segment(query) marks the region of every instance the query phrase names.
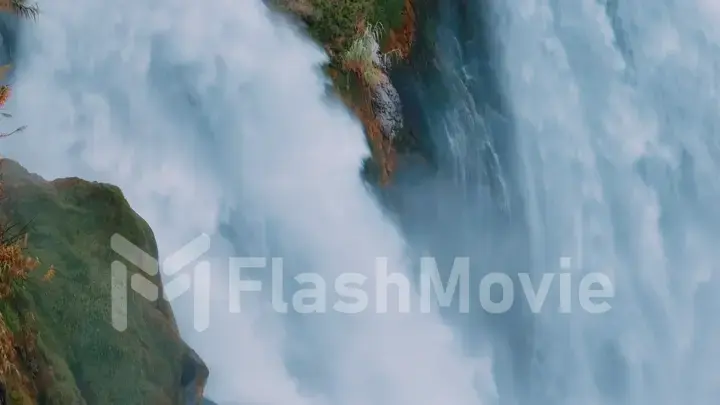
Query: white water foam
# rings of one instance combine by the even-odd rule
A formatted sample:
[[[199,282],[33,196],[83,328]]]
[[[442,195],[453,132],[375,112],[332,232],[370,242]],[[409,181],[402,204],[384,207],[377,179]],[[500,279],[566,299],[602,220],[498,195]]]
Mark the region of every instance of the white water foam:
[[[234,206],[273,223],[280,236],[279,245],[303,258],[309,269],[330,277],[343,270],[368,271],[363,265],[377,256],[391,256],[392,269],[403,271],[403,242],[394,227],[389,224],[359,178],[360,161],[369,154],[359,126],[344,110],[327,102],[318,66],[325,56],[284,22],[271,19],[259,0],[198,2],[187,0],[146,3],[76,0],[72,3],[40,3],[43,13],[38,23],[29,28],[25,60],[9,108],[19,121],[31,125],[25,134],[4,140],[3,153],[48,178],[75,175],[120,185],[133,207],[152,225],[162,252],[169,252],[203,231],[214,232],[226,206]],[[210,397],[231,402],[280,404],[331,403],[341,405],[388,405],[487,404],[493,396],[487,363],[466,358],[454,342],[453,335],[437,316],[403,315],[323,315],[291,322],[280,316],[252,311],[226,317],[227,304],[221,297],[213,303],[213,324],[202,334],[193,334],[185,305],[176,305],[177,317],[189,340],[211,367]],[[288,346],[297,346],[315,354],[307,368],[290,370],[284,357]],[[328,371],[315,400],[300,394],[314,367]]]
[[[712,247],[720,240],[718,164],[718,92],[717,7],[703,0],[675,4],[670,1],[560,1],[526,0],[518,2],[496,1],[493,5],[499,25],[506,87],[517,122],[520,165],[525,173],[525,189],[536,271],[558,265],[546,258],[582,254],[582,262],[575,272],[606,271],[613,275],[617,294],[611,312],[601,317],[543,315],[536,324],[536,368],[532,382],[528,388],[533,404],[713,404],[719,397],[717,344],[720,327],[714,312],[720,305],[717,294],[709,293],[718,287],[718,250]]]

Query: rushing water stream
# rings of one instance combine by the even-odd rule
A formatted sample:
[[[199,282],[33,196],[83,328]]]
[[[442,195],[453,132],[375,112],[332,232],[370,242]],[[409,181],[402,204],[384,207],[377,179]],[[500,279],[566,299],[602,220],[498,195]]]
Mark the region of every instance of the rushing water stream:
[[[713,313],[720,303],[711,291],[718,288],[717,271],[718,255],[712,247],[719,240],[718,173],[718,35],[719,7],[706,0],[679,4],[669,1],[524,1],[441,2],[433,32],[440,68],[415,80],[406,92],[419,105],[432,144],[440,150],[440,173],[445,179],[420,188],[412,177],[395,198],[404,204],[400,214],[411,237],[438,256],[455,256],[459,247],[479,257],[478,273],[500,269],[511,274],[527,271],[537,275],[564,270],[576,277],[598,270],[610,276],[616,291],[611,310],[599,316],[581,312],[560,315],[554,308],[559,304],[552,288],[544,311],[535,316],[521,310],[494,319],[471,318],[469,335],[490,329],[495,336],[495,379],[503,404],[669,404],[679,402],[709,404],[720,399],[717,376],[719,353],[715,344],[719,323]],[[506,184],[509,210],[493,210],[481,194],[469,199],[453,197],[467,194],[469,178],[489,171],[475,168],[467,147],[455,152],[451,146],[481,144],[492,178],[484,184]]]

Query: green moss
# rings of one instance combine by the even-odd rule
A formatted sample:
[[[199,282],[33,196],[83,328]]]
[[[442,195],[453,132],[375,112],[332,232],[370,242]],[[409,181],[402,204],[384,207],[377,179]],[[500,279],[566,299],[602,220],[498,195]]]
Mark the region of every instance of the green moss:
[[[26,393],[20,390],[11,390],[9,393],[10,405],[32,405],[32,400],[28,397]]]
[[[128,293],[128,329],[120,333],[111,326],[110,264],[118,258],[110,247],[110,237],[117,232],[157,258],[157,249],[151,229],[130,207],[117,187],[74,179],[52,184],[33,177],[14,163],[6,160],[3,164],[5,186],[8,197],[2,208],[6,215],[19,223],[33,220],[29,240],[29,254],[38,257],[45,268],[51,264],[58,270],[50,282],[42,280],[43,271],[34,272],[27,284],[27,310],[36,314],[38,332],[46,361],[53,368],[53,384],[48,390],[48,401],[53,397],[68,398],[54,404],[83,403],[96,405],[125,404],[165,404],[180,403],[182,396],[180,380],[185,359],[190,350],[179,337],[169,304],[162,300],[154,304],[132,293]],[[197,367],[207,373],[201,362]],[[131,273],[134,266],[127,265]]]
[[[333,68],[332,82],[334,90],[332,91],[337,91],[351,103],[351,105],[360,105],[363,99],[363,86],[356,74],[343,70]]]
[[[20,329],[21,325],[21,321],[20,316],[17,310],[13,306],[9,299],[0,300],[0,314],[2,314],[3,320],[7,328],[13,333],[17,333]]]
[[[359,35],[358,28],[360,22],[373,25],[380,24],[383,28],[383,34],[401,26],[404,6],[404,0],[306,0],[314,12],[309,16],[302,16],[307,23],[310,34],[320,43],[327,46],[333,51],[334,57],[339,58],[341,53],[347,50],[352,40]],[[293,10],[289,5],[298,0],[273,0],[274,3],[286,9]],[[333,62],[338,62],[336,58]]]

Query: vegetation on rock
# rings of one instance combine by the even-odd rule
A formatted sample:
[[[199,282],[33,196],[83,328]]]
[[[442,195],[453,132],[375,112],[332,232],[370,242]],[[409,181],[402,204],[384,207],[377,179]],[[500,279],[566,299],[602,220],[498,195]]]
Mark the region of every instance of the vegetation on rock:
[[[39,392],[46,387],[50,380],[49,376],[42,373],[47,371],[45,359],[39,355],[36,319],[34,313],[28,310],[28,300],[26,287],[31,273],[39,267],[40,263],[39,259],[25,254],[28,242],[26,228],[4,217],[0,221],[0,379],[5,396],[9,396],[12,403],[21,405],[38,403]],[[52,265],[40,279],[45,282],[51,281],[55,273],[55,269]],[[6,196],[0,182],[0,200],[4,200]]]
[[[386,67],[382,60],[391,55],[404,60],[409,54],[414,35],[414,22],[413,0],[268,0],[273,4],[301,18],[307,25],[309,33],[324,46],[330,57],[328,72],[340,97],[362,122],[373,154],[373,162],[381,184],[386,184],[389,180],[394,164],[393,142],[382,135],[381,126],[372,106],[372,90],[383,80],[389,80],[382,68]]]
[[[0,88],[0,117],[5,118],[9,118],[13,115],[3,110],[4,105],[10,96],[11,92],[10,86],[6,85],[2,85]],[[23,125],[9,132],[0,132],[0,138],[4,138],[25,130],[28,126]]]
[[[374,26],[367,25],[362,31],[359,36],[355,38],[347,49],[343,54],[343,67],[348,70],[356,73],[366,83],[371,87],[376,87],[385,79],[385,75],[381,67],[379,49],[379,38],[382,28],[381,23]]]
[[[120,333],[110,324],[112,300],[109,266],[116,257],[110,246],[110,236],[117,233],[157,258],[157,249],[151,229],[130,207],[118,187],[74,179],[64,179],[48,182],[28,172],[14,161],[0,159],[0,404],[25,405],[97,405],[142,404],[164,405],[200,403],[204,386],[209,373],[203,362],[180,338],[171,308],[166,301],[150,302],[131,294],[127,298],[128,329]],[[0,0],[0,12],[13,13],[19,17],[35,19],[39,13],[38,7],[23,0]],[[12,91],[7,84],[0,87],[0,109],[4,106]],[[158,274],[153,281],[162,293],[162,283]],[[0,66],[0,75],[4,76],[12,65]],[[24,126],[8,133],[0,133],[0,139],[22,130]],[[10,117],[8,113],[0,111],[0,117]]]
[[[209,372],[200,359],[180,338],[169,303],[165,301],[152,302],[128,293],[128,329],[121,333],[112,327],[110,320],[112,298],[109,265],[117,258],[110,246],[110,237],[117,232],[157,258],[157,250],[152,232],[149,227],[130,207],[119,189],[113,186],[76,179],[63,179],[49,182],[29,173],[15,162],[3,159],[1,167],[6,198],[0,205],[0,224],[31,224],[22,234],[30,237],[13,238],[1,245],[0,291],[9,291],[2,285],[9,282],[11,294],[0,296],[0,363],[0,370],[0,380],[12,404],[66,405],[71,404],[101,405],[132,404],[164,405],[198,403]],[[40,266],[43,271],[31,271],[38,263],[51,263],[55,266]],[[159,275],[154,281],[162,289]]]
[[[401,25],[405,4],[404,0],[273,0],[277,5],[296,14],[308,23],[308,29],[311,35],[328,49],[332,58],[339,57],[356,37],[361,34],[366,24],[378,25],[388,30],[398,29]]]

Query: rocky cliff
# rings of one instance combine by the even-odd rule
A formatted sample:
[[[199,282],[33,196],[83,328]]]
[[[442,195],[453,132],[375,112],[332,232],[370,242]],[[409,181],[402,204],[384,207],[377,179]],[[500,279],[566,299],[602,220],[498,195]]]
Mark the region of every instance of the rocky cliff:
[[[111,291],[110,264],[119,257],[110,247],[110,238],[116,232],[157,258],[157,248],[153,234],[147,223],[134,212],[117,187],[73,178],[48,181],[28,172],[14,161],[2,160],[0,166],[4,198],[0,204],[0,223],[3,227],[0,284],[0,404],[95,405],[183,405],[200,403],[208,369],[180,337],[171,308],[165,300],[148,301],[137,294],[127,294],[127,329],[121,333],[111,325]],[[162,289],[158,275],[153,282]],[[128,271],[132,275],[134,266],[127,264]]]
[[[407,62],[415,35],[415,0],[266,0],[272,5],[293,15],[302,21],[313,38],[323,45],[330,58],[327,71],[333,82],[334,90],[363,124],[373,158],[367,167],[377,178],[381,184],[388,184],[395,166],[397,145],[407,142],[409,134],[404,124],[402,100],[390,78],[391,71],[397,66]]]

